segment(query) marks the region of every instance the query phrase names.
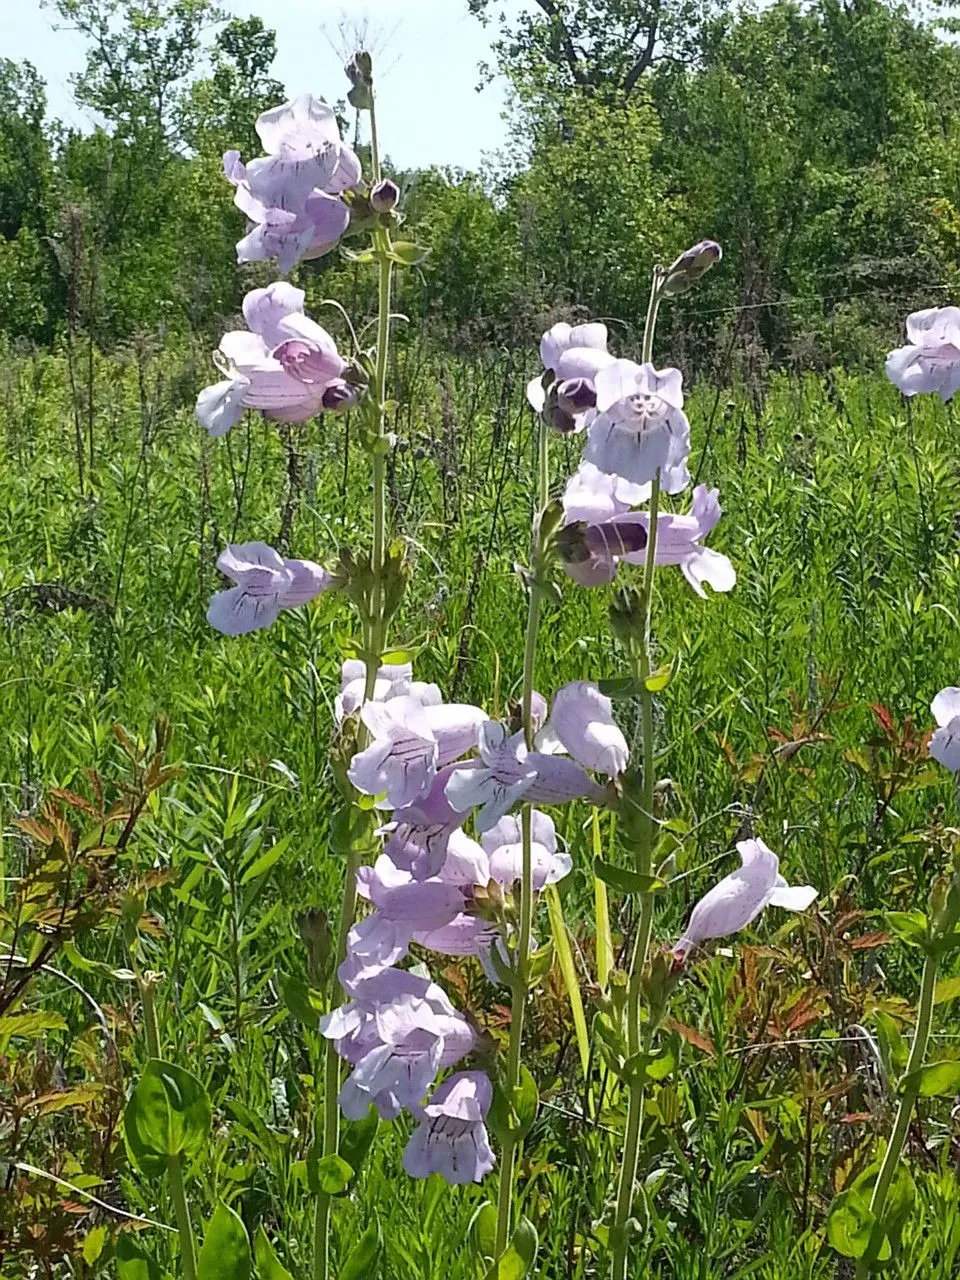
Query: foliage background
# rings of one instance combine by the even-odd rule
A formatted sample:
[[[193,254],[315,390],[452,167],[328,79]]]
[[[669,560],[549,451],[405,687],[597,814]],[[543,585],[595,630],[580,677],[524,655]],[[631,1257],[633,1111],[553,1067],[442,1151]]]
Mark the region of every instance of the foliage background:
[[[432,171],[404,174],[406,211],[432,255],[403,281],[391,377],[398,448],[390,467],[391,521],[417,561],[400,632],[421,646],[420,675],[495,711],[519,686],[522,640],[516,563],[532,518],[532,423],[522,395],[543,321],[584,312],[605,316],[626,351],[645,309],[650,264],[709,234],[724,243],[725,263],[664,313],[658,350],[693,382],[694,470],[720,489],[725,513],[714,540],[738,565],[737,591],[703,604],[676,575],[662,574],[657,644],[685,658],[657,725],[682,878],[657,921],[657,939],[668,942],[749,821],[782,854],[787,877],[820,888],[822,911],[762,931],[701,966],[679,999],[683,1059],[673,1079],[652,1090],[643,1156],[651,1221],[638,1267],[675,1280],[844,1276],[823,1235],[827,1205],[869,1160],[895,1101],[884,1080],[910,1027],[918,956],[885,935],[880,910],[920,907],[950,839],[957,798],[922,749],[931,693],[958,678],[960,478],[955,410],[930,401],[907,407],[876,372],[908,309],[951,299],[960,253],[957,53],[947,30],[879,0],[745,6],[570,0],[532,6],[516,30],[500,25],[499,59],[515,90],[512,147],[482,174]],[[145,1062],[131,959],[156,972],[163,1052],[200,1075],[215,1104],[214,1133],[187,1173],[200,1231],[222,1199],[268,1236],[294,1276],[308,1269],[313,1201],[305,1180],[318,1057],[302,912],[335,902],[341,865],[329,850],[329,736],[344,622],[329,598],[238,644],[212,634],[202,619],[223,542],[255,536],[320,559],[367,538],[367,474],[345,418],[285,430],[249,420],[214,447],[192,420],[195,393],[211,376],[207,353],[266,269],[234,266],[240,222],[219,169],[224,147],[256,153],[252,119],[283,92],[271,78],[274,38],[256,19],[221,20],[205,0],[58,0],[58,12],[86,35],[91,59],[75,90],[104,126],[83,136],[45,118],[42,82],[30,66],[0,62],[0,807],[0,931],[8,941],[31,844],[16,818],[39,813],[54,787],[90,797],[92,769],[111,791],[131,768],[114,720],[145,744],[158,712],[173,721],[172,761],[184,771],[152,797],[107,909],[31,993],[28,1024],[0,1029],[0,1159],[0,1275],[176,1275],[176,1253],[166,1234],[91,1208],[88,1195],[156,1222],[172,1220],[166,1193],[131,1169],[118,1136],[123,1098]],[[605,1265],[601,1218],[622,1107],[613,1096],[596,1115],[586,1106],[556,973],[537,995],[531,1061],[545,1101],[523,1173],[524,1209],[541,1230],[543,1277],[594,1277]],[[385,1278],[473,1277],[467,1227],[480,1194],[397,1178],[402,1132],[385,1125],[358,1192],[336,1208],[337,1259],[379,1214]],[[898,1280],[949,1280],[960,1256],[957,1120],[947,1102],[927,1100],[907,1147],[920,1195],[891,1275]],[[612,673],[603,592],[571,592],[544,625],[543,666],[553,682]],[[358,265],[333,256],[301,274],[316,313],[335,296],[362,322],[374,305]],[[589,830],[576,812],[565,828],[578,867],[563,889],[586,976],[592,959]],[[509,1014],[470,968],[451,965],[443,978],[496,1038]],[[957,978],[937,1005],[940,1050],[955,1055]],[[576,465],[567,441],[553,451],[555,483]],[[479,20],[498,21],[495,4],[469,0]]]

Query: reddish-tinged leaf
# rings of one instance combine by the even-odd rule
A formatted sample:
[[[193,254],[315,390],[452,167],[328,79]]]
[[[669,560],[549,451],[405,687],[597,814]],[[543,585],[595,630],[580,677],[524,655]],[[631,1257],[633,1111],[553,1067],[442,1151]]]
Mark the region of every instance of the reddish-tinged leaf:
[[[21,816],[15,820],[15,825],[25,833],[44,845],[51,845],[55,837],[55,832],[50,826],[28,816]]]
[[[889,944],[893,939],[889,934],[881,930],[862,935],[850,941],[849,945],[852,950],[857,951],[872,949]]]
[[[711,1039],[693,1028],[674,1019],[667,1019],[665,1025],[667,1029],[675,1031],[687,1042],[711,1057],[715,1057],[715,1048]]]
[[[99,817],[99,813],[96,807],[87,799],[68,789],[51,789],[49,794],[70,806],[78,809],[94,817]]]
[[[883,704],[871,704],[870,707],[882,729],[888,737],[896,739],[897,735],[895,724],[892,716],[889,710]]]
[[[874,1122],[876,1118],[871,1112],[856,1112],[840,1117],[839,1123],[848,1125]]]

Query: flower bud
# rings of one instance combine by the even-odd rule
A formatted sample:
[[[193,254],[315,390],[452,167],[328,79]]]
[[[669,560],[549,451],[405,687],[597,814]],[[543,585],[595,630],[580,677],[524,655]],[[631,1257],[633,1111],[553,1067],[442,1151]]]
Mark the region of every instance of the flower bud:
[[[349,384],[344,379],[335,379],[324,390],[321,401],[323,410],[330,412],[345,412],[354,407],[359,402],[360,392],[358,388]]]
[[[587,378],[577,377],[560,382],[556,390],[557,404],[560,409],[570,416],[574,416],[596,406],[596,392],[594,386]]]
[[[693,246],[678,257],[668,270],[662,289],[664,296],[673,297],[684,293],[691,289],[704,274],[722,258],[722,248],[716,241],[704,240]]]
[[[308,964],[311,980],[316,985],[322,985],[330,975],[334,953],[334,941],[327,914],[322,908],[314,907],[297,916],[296,921],[299,933],[308,955]]]
[[[370,207],[378,214],[384,214],[392,212],[398,204],[400,196],[400,190],[396,183],[389,179],[383,179],[372,187],[369,198]]]
[[[351,58],[344,69],[352,87],[347,94],[349,103],[358,110],[370,110],[372,106],[372,58],[366,50],[359,50]]]

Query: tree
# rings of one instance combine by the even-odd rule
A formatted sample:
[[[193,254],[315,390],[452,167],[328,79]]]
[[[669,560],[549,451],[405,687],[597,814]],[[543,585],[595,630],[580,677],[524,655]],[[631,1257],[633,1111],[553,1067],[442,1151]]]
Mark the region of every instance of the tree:
[[[493,44],[500,70],[509,78],[524,102],[560,97],[572,90],[614,103],[627,101],[653,66],[668,60],[692,61],[700,30],[715,8],[715,0],[533,0],[536,12],[523,12],[511,26],[503,22],[501,37]],[[489,21],[495,0],[467,0],[469,11],[483,21]]]
[[[118,141],[134,141],[161,151],[165,145],[177,148],[182,142],[184,109],[189,96],[189,86],[202,61],[204,31],[225,21],[223,12],[210,0],[48,0],[68,26],[88,42],[85,68],[72,80],[76,101],[96,111],[107,122]]]

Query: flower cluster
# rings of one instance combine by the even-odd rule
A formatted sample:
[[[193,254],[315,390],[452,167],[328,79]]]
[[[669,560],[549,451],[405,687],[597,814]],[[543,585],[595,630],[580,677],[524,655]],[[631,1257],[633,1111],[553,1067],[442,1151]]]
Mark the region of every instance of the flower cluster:
[[[586,432],[586,444],[580,465],[567,484],[563,497],[564,527],[559,543],[566,573],[582,585],[593,586],[613,582],[620,562],[644,565],[650,528],[649,513],[636,509],[649,501],[655,476],[663,493],[676,495],[689,486],[690,424],[683,410],[682,374],[677,370],[618,358],[609,352],[606,326],[596,322],[575,326],[556,324],[542,336],[540,350],[545,372],[526,388],[530,404],[552,427],[567,432]],[[704,584],[719,592],[729,591],[737,580],[730,559],[702,545],[722,514],[717,492],[700,485],[695,488],[689,514],[663,513],[658,520],[655,560],[658,565],[678,565],[698,595],[705,596]]]
[[[225,176],[236,189],[235,204],[251,220],[251,230],[237,245],[237,260],[241,263],[277,258],[281,272],[286,273],[301,259],[318,257],[332,249],[349,227],[350,209],[341,196],[361,183],[361,165],[355,153],[341,142],[336,116],[329,106],[310,95],[304,95],[259,115],[255,128],[267,154],[244,164],[237,150],[226,151],[223,158]]]
[[[522,875],[523,847],[521,819],[510,811],[521,801],[550,806],[583,797],[602,801],[605,788],[591,774],[616,778],[628,765],[627,742],[613,719],[611,702],[592,683],[576,681],[558,690],[549,712],[544,698],[535,696],[537,735],[533,750],[527,749],[523,733],[491,719],[477,706],[444,703],[436,686],[414,680],[410,665],[381,666],[371,700],[363,701],[360,670],[353,662],[344,664],[337,717],[358,716],[368,733],[368,745],[354,756],[347,773],[354,787],[391,813],[380,829],[384,849],[373,864],[357,871],[357,891],[371,909],[349,932],[347,954],[337,974],[351,1002],[324,1018],[321,1029],[354,1069],[341,1090],[340,1105],[348,1117],[363,1114],[371,1102],[386,1119],[406,1108],[420,1121],[403,1157],[406,1169],[417,1177],[439,1172],[452,1181],[480,1180],[493,1164],[483,1122],[493,1095],[483,1073],[467,1070],[450,1077],[423,1103],[442,1068],[454,1066],[475,1047],[475,1032],[436,985],[398,967],[413,946],[444,955],[477,957],[491,981],[499,981],[493,951],[503,966],[516,944],[516,886]],[[562,880],[571,870],[570,856],[560,848],[553,820],[540,809],[531,810],[533,891]],[[479,840],[463,830],[471,814]]]

